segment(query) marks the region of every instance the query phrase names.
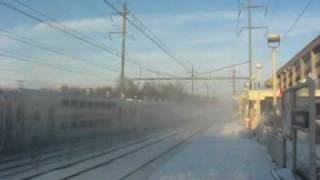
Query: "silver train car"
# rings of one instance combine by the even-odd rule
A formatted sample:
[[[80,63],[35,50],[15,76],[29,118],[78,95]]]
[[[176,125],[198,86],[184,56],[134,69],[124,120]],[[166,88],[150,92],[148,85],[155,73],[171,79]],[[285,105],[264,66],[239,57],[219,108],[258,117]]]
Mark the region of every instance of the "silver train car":
[[[6,129],[5,119],[6,115],[6,101],[4,97],[0,94],[0,151],[4,148]]]
[[[152,102],[145,102],[133,100],[115,99],[90,95],[65,93],[56,91],[44,90],[19,89],[5,92],[0,95],[0,148],[19,149],[19,147],[36,147],[39,145],[47,144],[70,139],[96,136],[117,133],[133,131],[139,133],[152,130],[173,124],[172,119],[178,119],[176,114],[166,103]]]

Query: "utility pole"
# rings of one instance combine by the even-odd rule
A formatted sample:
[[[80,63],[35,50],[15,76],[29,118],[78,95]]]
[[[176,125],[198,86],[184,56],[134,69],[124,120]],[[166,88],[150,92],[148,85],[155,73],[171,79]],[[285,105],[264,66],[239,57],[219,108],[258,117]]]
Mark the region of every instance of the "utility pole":
[[[19,90],[20,89],[24,88],[24,81],[23,80],[18,80],[17,82]]]
[[[121,64],[120,83],[120,97],[122,97],[124,96],[125,84],[125,69],[126,51],[126,45],[127,27],[127,21],[128,11],[127,4],[125,1],[123,4],[123,10],[121,11],[119,10],[115,7],[110,2],[105,0],[104,2],[117,12],[122,18],[122,29],[121,31],[113,32],[109,32],[109,35],[111,39],[111,34],[121,34],[122,36],[122,41]]]
[[[237,95],[236,94],[236,72],[235,68],[233,68],[232,73],[232,88],[233,96]]]
[[[140,68],[139,66],[139,77],[140,79],[142,75],[142,71],[143,71],[141,66]]]
[[[257,73],[256,78],[257,76],[256,81],[257,81],[256,88],[260,89],[261,83],[261,71],[263,67],[263,65],[259,63],[257,63],[256,66]]]
[[[247,26],[243,28],[245,28],[248,29],[248,55],[249,73],[249,88],[250,90],[254,88],[253,83],[253,57],[252,38],[252,30],[259,29],[267,29],[267,27],[265,26],[258,26],[252,25],[252,9],[260,9],[262,8],[267,9],[267,6],[265,5],[252,5],[251,0],[246,0],[247,3],[246,3],[245,7],[240,7],[240,10],[239,17],[243,8],[245,10],[247,11]],[[240,33],[242,29],[242,28],[241,28]]]
[[[209,86],[207,82],[206,85],[206,98],[209,99]]]
[[[141,78],[142,76],[142,67],[140,65],[139,70],[139,76],[137,77]],[[138,85],[140,88],[141,83],[139,81]]]
[[[121,61],[121,65],[120,86],[120,92],[121,96],[123,96],[125,83],[125,64],[126,46],[126,33],[127,35],[126,28],[127,17],[128,13],[127,6],[126,2],[124,2],[123,7],[123,12],[121,14],[123,20],[122,21],[122,32],[121,30],[122,36],[122,50]]]
[[[249,69],[249,81],[250,85],[249,88],[252,89],[253,89],[252,74],[252,27],[251,10],[251,0],[247,0],[247,2],[248,10],[247,8],[248,14],[248,41],[249,47],[248,47]]]
[[[194,94],[194,66],[192,65],[191,75],[192,87],[192,94]]]
[[[232,103],[233,101],[232,106],[233,104],[233,112],[235,112],[236,108],[235,95],[236,97],[236,72],[235,65],[232,70],[232,87],[233,99]],[[250,82],[250,79],[249,80]]]

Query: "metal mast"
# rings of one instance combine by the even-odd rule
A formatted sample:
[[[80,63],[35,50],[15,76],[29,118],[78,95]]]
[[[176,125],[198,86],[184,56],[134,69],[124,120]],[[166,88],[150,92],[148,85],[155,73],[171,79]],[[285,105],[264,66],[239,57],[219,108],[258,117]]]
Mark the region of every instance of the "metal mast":
[[[242,27],[247,29],[248,29],[248,55],[249,73],[249,89],[253,89],[253,57],[252,38],[252,30],[261,29],[267,29],[267,27],[265,26],[260,26],[252,25],[252,9],[265,9],[265,14],[267,6],[265,5],[252,5],[251,0],[247,0],[246,2],[247,2],[245,6],[244,7],[240,7],[239,11],[239,17],[240,15],[242,10],[248,11],[247,12],[247,19],[248,23],[246,27]],[[242,30],[242,28],[241,28],[240,33]]]
[[[234,67],[232,70],[232,88],[233,96],[237,95],[236,94],[236,71]]]
[[[123,20],[122,25],[122,32],[121,30],[122,36],[122,50],[121,61],[121,65],[120,86],[120,92],[121,96],[123,95],[125,83],[125,75],[124,77],[125,71],[125,64],[126,46],[126,33],[127,35],[126,28],[127,16],[128,14],[127,5],[125,1],[123,7],[123,12],[121,14]]]
[[[248,52],[249,69],[249,77],[250,89],[253,89],[252,76],[253,78],[252,74],[253,76],[252,69],[252,27],[251,10],[251,1],[249,0],[247,0],[247,4],[248,10],[247,8],[248,14],[248,45],[249,43]]]
[[[194,94],[194,66],[192,65],[191,75],[192,85],[192,94]]]

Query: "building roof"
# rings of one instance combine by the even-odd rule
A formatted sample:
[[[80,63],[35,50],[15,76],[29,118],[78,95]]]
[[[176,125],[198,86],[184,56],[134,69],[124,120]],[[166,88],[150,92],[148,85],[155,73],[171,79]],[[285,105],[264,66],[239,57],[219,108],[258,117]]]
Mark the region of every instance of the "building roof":
[[[301,59],[307,55],[310,51],[316,48],[320,47],[320,35],[319,35],[315,38],[300,51],[285,64],[281,67],[278,69],[277,74],[281,72],[289,66],[297,62],[297,60]]]

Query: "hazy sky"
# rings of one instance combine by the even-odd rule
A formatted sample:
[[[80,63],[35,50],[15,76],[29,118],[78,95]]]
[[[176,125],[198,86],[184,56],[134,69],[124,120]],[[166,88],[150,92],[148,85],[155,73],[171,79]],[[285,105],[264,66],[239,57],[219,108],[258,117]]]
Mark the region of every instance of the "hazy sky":
[[[76,85],[91,86],[108,84],[113,85],[120,72],[120,58],[98,48],[90,46],[69,35],[53,29],[47,25],[38,22],[16,11],[17,9],[54,24],[75,31],[95,42],[107,47],[114,52],[121,53],[121,36],[113,34],[111,40],[108,33],[119,31],[121,27],[121,22],[119,16],[101,0],[1,0],[16,9],[14,10],[0,4],[0,53],[1,65],[0,72],[1,76],[0,85],[17,84],[16,80],[25,80],[31,87],[35,84],[54,85],[65,83]],[[139,18],[189,69],[192,63],[196,72],[203,72],[231,64],[246,61],[248,56],[247,41],[247,32],[244,28],[238,36],[241,27],[246,26],[247,20],[246,11],[242,11],[239,18],[239,1],[233,0],[128,0],[128,6],[131,18],[132,14]],[[137,64],[159,71],[184,76],[188,75],[183,68],[158,48],[149,40],[129,24],[128,29],[127,54],[129,58],[134,59],[135,64],[127,63],[126,70],[126,75],[131,77],[144,76],[158,76],[144,70],[140,70]],[[285,34],[309,0],[251,0],[254,5],[267,5],[267,12],[263,9],[253,10],[253,24],[259,26],[268,26],[270,31]],[[320,33],[319,9],[320,2],[314,0],[303,16],[293,29],[283,41],[279,50],[279,65],[283,64]],[[254,62],[260,62],[264,64],[264,75],[269,75],[271,62],[268,58],[269,50],[266,43],[266,30],[256,30],[253,35],[254,47]],[[6,38],[3,34],[8,35],[3,30],[28,38],[63,53],[91,61],[86,63],[50,52]],[[219,85],[224,85],[216,89],[219,92],[230,91],[230,82],[209,81],[212,92]],[[9,53],[31,59],[46,65],[37,65],[4,57]],[[236,70],[239,75],[247,76],[248,68],[245,64]],[[218,75],[230,76],[232,71],[228,70],[210,75]],[[43,13],[37,14],[26,8],[19,1]],[[110,0],[117,8],[121,8],[121,0]],[[59,70],[46,67],[48,64],[68,71]],[[198,82],[199,87],[202,91],[203,83]],[[240,5],[245,5],[246,1],[242,0]],[[54,18],[54,22],[44,14]],[[187,88],[191,83],[186,83]],[[107,70],[106,66],[113,71]]]

